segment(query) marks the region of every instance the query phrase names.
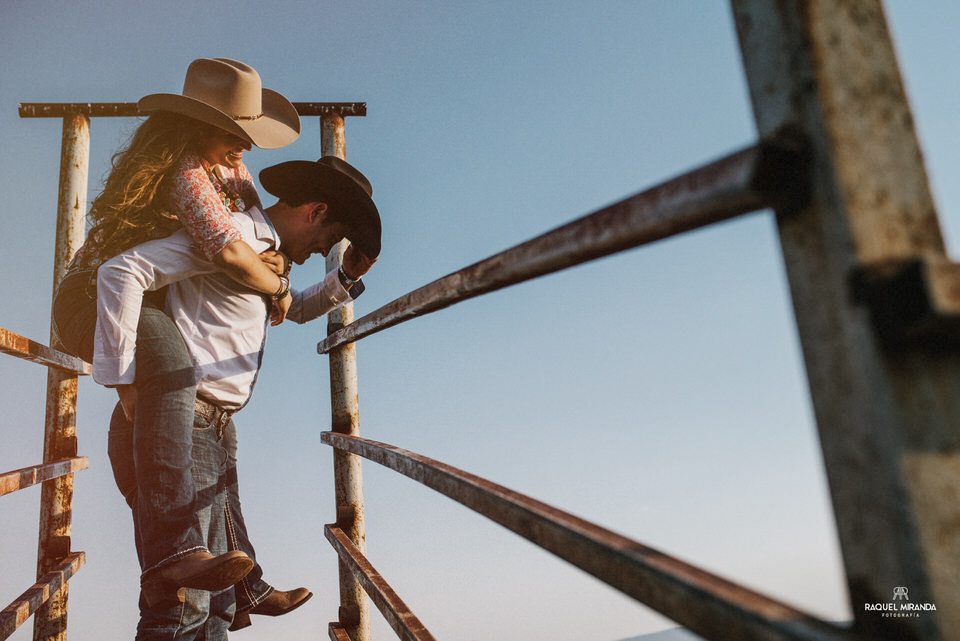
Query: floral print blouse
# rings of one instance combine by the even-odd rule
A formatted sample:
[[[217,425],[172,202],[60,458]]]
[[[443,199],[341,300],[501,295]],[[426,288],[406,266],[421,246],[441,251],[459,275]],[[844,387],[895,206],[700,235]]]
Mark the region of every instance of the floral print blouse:
[[[229,244],[241,239],[240,233],[232,221],[228,211],[244,211],[253,205],[260,206],[260,201],[251,175],[243,163],[235,170],[218,165],[212,166],[197,155],[188,154],[181,161],[165,199],[169,209],[178,219],[194,240],[206,258],[210,260]]]
[[[242,211],[261,204],[250,172],[242,162],[236,170],[217,165],[213,166],[196,154],[185,154],[177,167],[166,192],[160,196],[167,215],[178,220],[195,241],[195,245],[209,261],[228,245],[242,238],[232,220],[228,211]],[[94,269],[111,257],[95,255],[89,237],[76,254],[70,268]],[[144,237],[141,242],[146,242],[154,238]]]

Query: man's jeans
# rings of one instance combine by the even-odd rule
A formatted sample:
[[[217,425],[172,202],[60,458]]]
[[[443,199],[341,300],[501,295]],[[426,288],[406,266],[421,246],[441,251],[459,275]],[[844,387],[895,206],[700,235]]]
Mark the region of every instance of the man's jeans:
[[[205,549],[216,555],[228,552],[226,495],[227,455],[223,445],[225,433],[234,429],[232,420],[220,431],[217,425],[197,415],[192,428],[192,453],[191,478],[197,492],[194,503],[194,514],[198,533]],[[139,620],[136,641],[223,641],[234,614],[234,588],[217,592],[187,589],[184,603],[166,610],[152,610],[141,595]],[[111,455],[125,445],[132,448],[134,440],[133,431],[124,425],[122,410],[117,406],[110,434]],[[137,495],[136,485],[130,485],[130,465],[117,464],[132,457],[121,459],[114,459],[114,471],[118,486],[125,496]],[[142,539],[138,522],[135,518],[135,533],[138,543],[138,551],[142,546]]]
[[[198,446],[195,440],[200,433],[194,423],[194,402],[196,391],[193,381],[193,365],[178,331],[172,321],[160,310],[144,304],[138,328],[137,353],[137,378],[138,398],[135,424],[127,422],[119,405],[112,416],[109,440],[109,453],[117,485],[133,512],[136,545],[143,572],[196,551],[206,549],[218,554],[212,546],[211,537],[226,536],[226,498],[220,501],[222,506],[212,533],[210,522],[203,517],[217,499],[209,497],[210,464],[198,460],[217,450],[216,463],[224,466],[224,486],[229,468],[231,503],[230,513],[231,549],[241,549],[255,560],[253,548],[249,543],[240,507],[236,479],[236,437],[232,422],[216,444],[202,443]],[[262,570],[257,564],[242,588],[237,590],[238,608],[246,610],[263,600],[274,589],[261,580]],[[214,473],[219,478],[219,466]],[[179,636],[155,638],[184,638]]]
[[[226,486],[227,498],[227,516],[226,520],[229,549],[240,549],[256,562],[255,566],[243,580],[235,585],[237,612],[247,611],[264,601],[275,589],[262,579],[263,570],[256,561],[255,552],[249,538],[241,509],[237,469],[237,441],[235,428],[224,432],[223,444],[227,457]]]

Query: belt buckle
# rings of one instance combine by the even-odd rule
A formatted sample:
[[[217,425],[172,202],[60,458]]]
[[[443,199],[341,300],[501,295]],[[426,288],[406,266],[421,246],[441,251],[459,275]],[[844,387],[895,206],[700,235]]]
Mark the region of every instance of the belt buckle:
[[[230,419],[230,413],[222,409],[218,409],[219,414],[220,415],[216,417],[215,422],[217,431],[218,439],[222,439],[226,425]]]

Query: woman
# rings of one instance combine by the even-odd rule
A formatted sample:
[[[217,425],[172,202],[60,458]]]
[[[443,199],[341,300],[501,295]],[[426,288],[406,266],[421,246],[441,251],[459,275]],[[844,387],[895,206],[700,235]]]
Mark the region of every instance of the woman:
[[[54,301],[54,326],[64,350],[92,362],[96,319],[96,269],[107,259],[135,245],[167,235],[182,226],[193,236],[199,250],[233,279],[272,298],[272,323],[281,323],[290,304],[288,273],[290,262],[280,254],[257,256],[232,224],[229,213],[260,204],[253,181],[242,161],[243,152],[253,147],[278,148],[296,140],[301,126],[295,108],[280,94],[261,87],[258,73],[245,64],[225,59],[199,59],[189,66],[182,94],[152,94],[139,101],[140,110],[152,115],[138,127],[126,149],[116,154],[103,191],[93,202],[90,213],[93,226],[60,286]],[[163,312],[162,295],[143,302],[138,330],[136,363],[124,364],[125,379],[117,384],[123,411],[132,424],[129,434],[111,433],[111,453],[121,451],[113,439],[133,439],[137,472],[136,491],[125,496],[133,511],[142,571],[142,591],[149,607],[162,608],[177,603],[180,587],[219,591],[243,579],[254,565],[249,541],[240,541],[243,549],[214,557],[207,549],[191,516],[197,498],[190,470],[195,391],[190,358],[175,326]],[[261,580],[258,567],[242,590],[237,589],[237,611],[279,615],[303,603],[311,594],[304,589],[280,593]],[[237,505],[231,518],[243,521]]]

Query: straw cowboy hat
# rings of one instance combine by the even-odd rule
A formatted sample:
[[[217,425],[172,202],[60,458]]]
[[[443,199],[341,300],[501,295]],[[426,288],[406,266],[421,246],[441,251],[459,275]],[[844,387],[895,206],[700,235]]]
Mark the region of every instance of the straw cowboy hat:
[[[148,95],[140,99],[137,106],[142,113],[163,110],[184,115],[215,126],[240,137],[261,148],[273,149],[285,146],[296,140],[300,132],[300,121],[295,107],[279,93],[262,87],[260,76],[252,67],[240,62],[224,58],[202,58],[193,61],[187,69],[182,94],[161,93]]]
[[[266,191],[281,199],[289,197],[293,199],[304,198],[326,203],[332,210],[341,214],[341,218],[348,227],[346,236],[362,253],[371,258],[378,258],[381,248],[381,221],[377,208],[372,199],[372,186],[365,176],[350,164],[336,156],[325,156],[316,161],[288,161],[263,169],[259,174],[260,183]]]

